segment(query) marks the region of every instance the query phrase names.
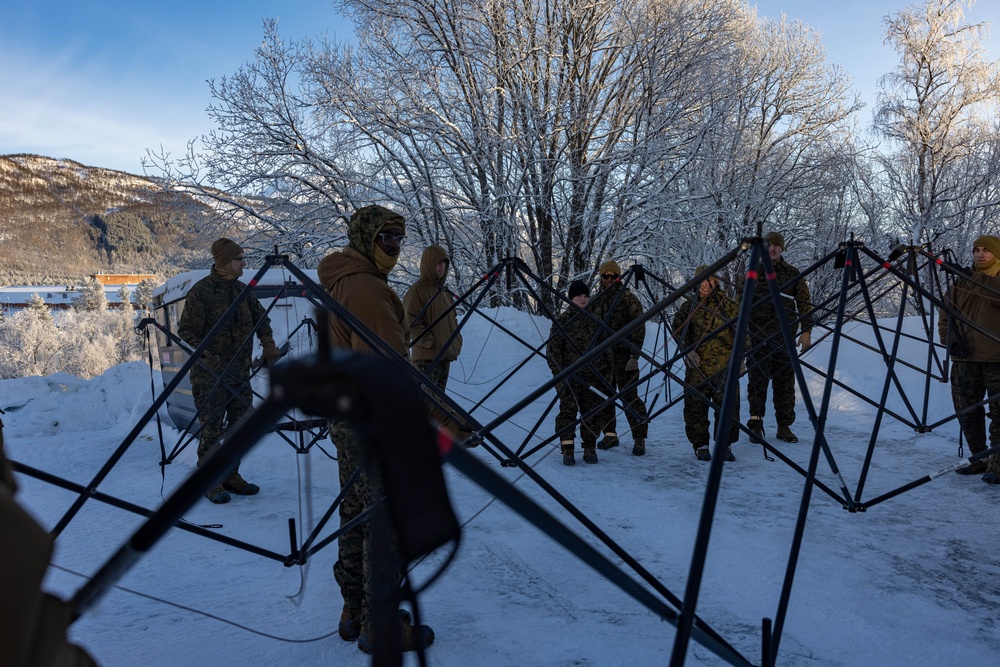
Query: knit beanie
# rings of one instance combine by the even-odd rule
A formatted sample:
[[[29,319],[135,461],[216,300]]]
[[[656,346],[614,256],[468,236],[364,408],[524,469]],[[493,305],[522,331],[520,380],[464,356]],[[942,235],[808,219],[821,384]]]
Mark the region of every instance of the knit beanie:
[[[976,239],[973,244],[973,248],[982,247],[989,251],[995,258],[1000,259],[1000,237],[989,235],[985,235]]]
[[[211,250],[216,268],[227,268],[231,262],[237,257],[244,252],[242,247],[235,242],[227,238],[220,238],[212,244]]]
[[[570,284],[568,291],[568,297],[571,301],[575,297],[581,295],[590,296],[590,291],[587,285],[583,282],[579,280],[575,280]]]
[[[767,234],[764,238],[771,245],[781,246],[782,250],[786,248],[785,241],[783,235],[777,232],[772,231]]]
[[[601,265],[599,271],[600,275],[609,274],[614,274],[620,276],[622,272],[619,265],[615,261],[611,260],[606,262]]]

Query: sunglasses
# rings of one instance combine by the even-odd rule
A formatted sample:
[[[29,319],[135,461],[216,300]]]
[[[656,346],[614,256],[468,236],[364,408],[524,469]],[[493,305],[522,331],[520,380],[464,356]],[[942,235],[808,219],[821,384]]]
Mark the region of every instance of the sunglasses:
[[[619,278],[620,276],[619,274],[611,273],[606,273],[601,275],[601,278],[607,280],[614,280]]]
[[[383,244],[390,245],[401,245],[406,238],[405,235],[386,232],[381,232],[376,235],[382,242]]]

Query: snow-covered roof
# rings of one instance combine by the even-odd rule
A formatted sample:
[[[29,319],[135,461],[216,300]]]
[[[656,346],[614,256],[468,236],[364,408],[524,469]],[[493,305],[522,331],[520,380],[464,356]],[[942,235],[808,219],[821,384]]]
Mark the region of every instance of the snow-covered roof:
[[[32,295],[38,294],[47,305],[54,306],[68,306],[82,294],[77,286],[14,286],[0,287],[0,305],[15,308],[25,307],[30,302]],[[119,293],[123,285],[106,285],[103,290],[110,305],[120,303]],[[136,285],[124,285],[130,289],[130,300],[134,302]]]
[[[154,289],[153,297],[163,303],[169,303],[184,297],[187,292],[196,282],[209,275],[210,269],[186,271],[176,275]],[[290,281],[299,282],[297,278],[284,268],[280,267],[270,267],[257,284],[261,286],[280,286]],[[312,280],[318,284],[318,277],[314,269],[301,270]],[[257,271],[245,270],[242,279],[245,283],[255,275]]]

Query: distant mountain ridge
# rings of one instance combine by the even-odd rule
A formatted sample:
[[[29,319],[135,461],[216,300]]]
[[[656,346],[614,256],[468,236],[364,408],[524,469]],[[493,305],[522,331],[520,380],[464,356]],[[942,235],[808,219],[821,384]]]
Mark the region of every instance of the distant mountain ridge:
[[[103,168],[86,166],[71,160],[23,154],[0,156],[0,284],[71,284],[99,271],[156,273],[161,278],[205,263],[209,238],[205,237],[206,222],[211,216],[210,208],[189,195],[166,190],[156,179]]]

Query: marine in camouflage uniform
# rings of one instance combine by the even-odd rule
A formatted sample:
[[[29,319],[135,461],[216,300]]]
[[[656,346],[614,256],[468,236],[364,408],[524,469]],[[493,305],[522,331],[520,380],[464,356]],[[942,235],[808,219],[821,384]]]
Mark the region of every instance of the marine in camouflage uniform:
[[[684,421],[686,434],[696,453],[703,460],[709,460],[708,449],[712,435],[708,424],[709,401],[721,406],[726,382],[726,373],[733,348],[735,333],[732,325],[720,330],[728,322],[736,317],[738,305],[720,289],[718,279],[712,275],[699,285],[698,298],[685,301],[674,316],[671,325],[674,338],[681,349],[693,348],[685,357]],[[739,399],[738,394],[734,403],[728,444],[739,440]],[[719,430],[720,412],[717,408],[714,412],[715,429]],[[708,267],[701,266],[695,274],[703,273]],[[729,452],[728,460],[735,460]]]
[[[559,411],[555,420],[556,433],[559,437],[564,464],[572,465],[574,461],[575,426],[578,414],[583,416],[597,409],[604,400],[594,389],[606,396],[613,382],[612,359],[610,354],[606,353],[597,357],[568,380],[562,383],[559,389]],[[546,352],[547,363],[554,376],[581,357],[593,344],[598,325],[584,311],[589,301],[589,289],[582,281],[573,281],[567,294],[574,304],[558,315],[551,327]],[[606,425],[613,420],[614,403],[609,402],[605,407],[583,420],[580,430],[585,463],[597,463],[596,447],[597,439]]]
[[[190,371],[192,392],[200,423],[199,444],[197,451],[199,466],[219,445],[224,419],[229,428],[235,426],[251,408],[253,396],[250,384],[250,374],[253,349],[251,333],[255,330],[263,348],[263,357],[268,364],[280,357],[265,309],[251,293],[209,344],[199,364]],[[212,244],[214,262],[210,275],[195,283],[187,293],[178,328],[178,336],[192,347],[198,347],[236,299],[247,287],[239,278],[245,265],[243,249],[230,239],[222,238]],[[214,503],[229,501],[228,490],[245,496],[257,493],[259,488],[241,479],[238,463],[229,478],[206,494]],[[218,373],[225,371],[222,381],[231,389],[216,383],[216,379],[202,363]]]
[[[460,332],[455,334],[458,327],[456,310],[453,306],[455,298],[445,285],[450,262],[446,249],[439,245],[431,245],[423,250],[420,267],[420,275],[404,296],[403,303],[409,330],[410,354],[413,364],[443,391],[446,387],[451,364],[460,354],[463,340]],[[442,355],[441,350],[450,338],[451,342]],[[430,364],[440,355],[437,362],[432,369]]]
[[[1000,295],[991,290],[1000,290],[1000,237],[984,235],[975,241],[973,247],[974,264],[969,279],[960,279],[949,289],[948,302],[961,316],[956,318],[948,311],[942,311],[939,321],[939,338],[948,349],[952,361],[951,378],[953,404],[957,413],[969,410],[957,418],[973,455],[987,450],[986,416],[990,418],[989,433],[989,447],[1000,445],[1000,343],[973,327],[969,322],[1000,338]],[[995,484],[1000,483],[1000,456],[994,454],[986,461],[978,461],[957,471],[963,474],[985,473],[982,480]],[[982,405],[984,398],[988,398],[988,413]]]
[[[320,262],[316,272],[323,288],[402,358],[408,358],[404,305],[388,283],[388,275],[396,263],[405,231],[404,218],[383,206],[371,205],[357,210],[351,217],[348,227],[349,245],[340,252],[329,255]],[[334,566],[334,574],[344,601],[339,627],[340,636],[346,640],[358,640],[358,647],[367,652],[371,647],[370,639],[373,567],[370,557],[370,520],[340,535],[338,559]],[[372,488],[368,475],[362,469],[354,485],[347,486],[348,481],[361,464],[362,456],[360,440],[354,427],[344,420],[335,419],[329,422],[330,439],[336,445],[340,482],[344,496],[339,509],[342,526],[353,520],[372,504],[373,498],[385,496],[383,487]],[[337,317],[330,317],[331,345],[362,353],[372,353],[371,349],[358,334]],[[413,650],[433,642],[433,631],[426,626],[415,627],[404,622],[401,632],[404,650]],[[396,574],[402,580],[402,570]]]
[[[762,272],[755,285],[754,304],[749,324],[750,348],[747,358],[749,417],[748,427],[752,433],[762,437],[768,385],[773,382],[773,405],[778,426],[777,438],[792,442],[798,441],[789,428],[795,420],[795,376],[780,328],[767,281]],[[795,279],[801,272],[782,258],[785,241],[781,234],[772,231],[765,238],[770,244],[769,250],[782,296],[781,303],[794,336],[799,332],[798,344],[804,353],[811,343],[812,310],[810,293],[805,279]]]
[[[636,382],[639,375],[638,358],[644,342],[645,326],[638,326],[627,336],[626,340],[614,346],[612,353],[613,384],[626,407],[626,415],[635,444],[633,454],[640,455],[645,454],[645,441],[648,430],[648,421],[646,407],[639,396],[637,387],[621,390]],[[602,287],[592,300],[590,308],[594,315],[615,331],[619,331],[644,313],[639,299],[620,281],[621,269],[615,261],[607,261],[600,268]],[[614,418],[605,429],[605,437],[598,447],[605,449],[618,444],[616,421]],[[602,341],[608,337],[606,333],[601,336]]]

